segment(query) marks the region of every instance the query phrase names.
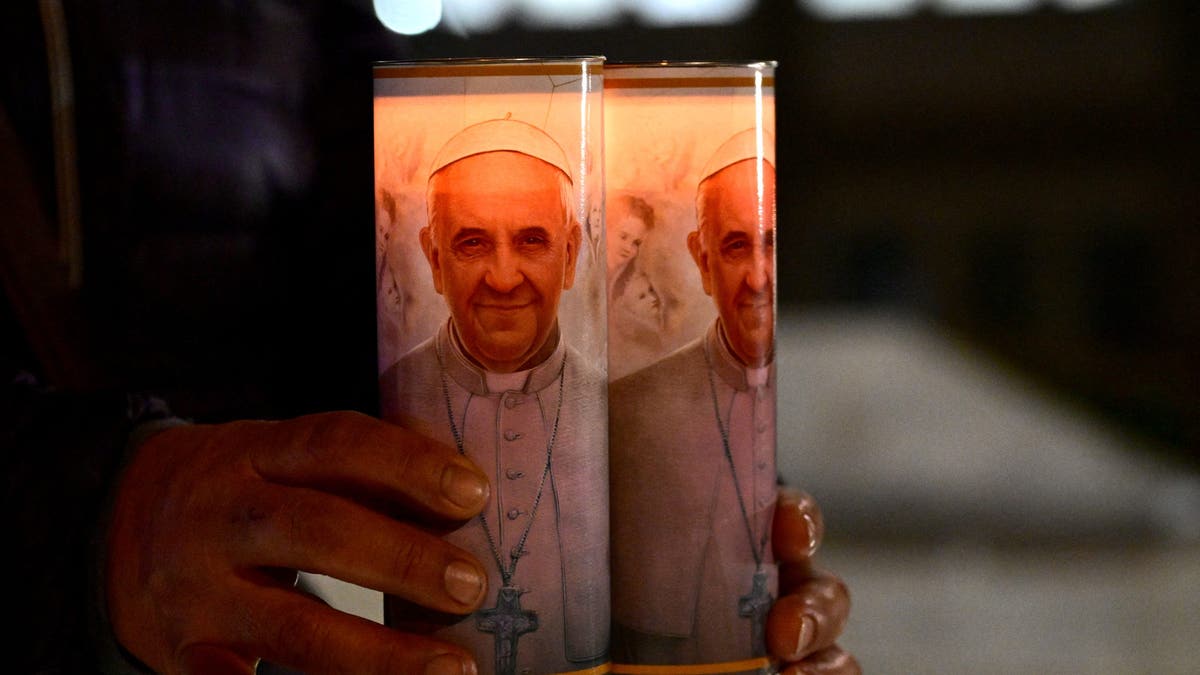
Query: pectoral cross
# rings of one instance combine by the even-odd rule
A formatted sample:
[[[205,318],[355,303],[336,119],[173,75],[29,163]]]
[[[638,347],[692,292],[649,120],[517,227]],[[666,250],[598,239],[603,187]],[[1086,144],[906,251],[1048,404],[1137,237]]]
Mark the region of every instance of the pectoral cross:
[[[772,603],[772,599],[767,589],[767,576],[764,570],[758,569],[753,576],[751,591],[746,595],[740,597],[738,601],[738,608],[739,616],[746,617],[751,620],[751,645],[754,656],[762,656],[766,654],[765,633],[766,617]]]
[[[506,585],[500,588],[496,607],[476,612],[476,624],[478,631],[495,634],[495,675],[516,675],[517,642],[520,636],[537,630],[538,626],[537,612],[530,610],[522,610],[520,603],[520,592],[516,587]]]

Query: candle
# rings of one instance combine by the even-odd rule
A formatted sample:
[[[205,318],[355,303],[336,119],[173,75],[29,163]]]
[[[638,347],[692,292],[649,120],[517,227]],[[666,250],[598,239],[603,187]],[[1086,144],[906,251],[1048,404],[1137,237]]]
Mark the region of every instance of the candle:
[[[378,345],[381,416],[448,444],[477,464],[491,480],[491,497],[482,514],[448,533],[447,540],[473,553],[489,572],[484,607],[469,616],[433,618],[399,597],[385,597],[385,623],[399,628],[425,630],[474,650],[482,674],[598,672],[607,668],[610,624],[607,431],[602,200],[602,57],[549,59],[473,59],[382,63],[374,67],[374,110]]]
[[[605,74],[606,214],[606,266],[608,271],[611,489],[613,538],[613,673],[713,673],[770,672],[764,635],[766,615],[779,586],[769,539],[776,492],[775,451],[775,170],[773,63],[608,63]]]

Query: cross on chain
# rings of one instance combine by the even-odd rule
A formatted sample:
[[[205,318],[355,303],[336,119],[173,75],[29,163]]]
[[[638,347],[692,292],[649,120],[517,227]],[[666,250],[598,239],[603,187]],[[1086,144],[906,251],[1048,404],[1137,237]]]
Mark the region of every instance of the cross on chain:
[[[476,626],[478,631],[495,634],[495,675],[516,675],[517,642],[521,635],[538,630],[538,616],[534,610],[522,610],[520,603],[520,591],[515,587],[506,585],[500,588],[495,607],[476,612]]]
[[[765,655],[765,625],[768,612],[772,603],[772,599],[767,589],[767,574],[761,569],[754,573],[751,591],[746,595],[740,597],[738,601],[738,608],[739,616],[749,618],[751,622],[751,644],[754,656],[760,656]]]

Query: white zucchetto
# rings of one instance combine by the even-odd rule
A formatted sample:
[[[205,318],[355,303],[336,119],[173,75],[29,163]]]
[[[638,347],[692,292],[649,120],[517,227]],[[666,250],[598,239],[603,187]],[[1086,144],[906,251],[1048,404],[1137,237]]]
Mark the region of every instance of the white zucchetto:
[[[430,177],[449,164],[473,155],[497,151],[511,151],[521,153],[543,161],[559,169],[571,180],[571,173],[566,155],[559,144],[543,130],[530,124],[506,117],[502,119],[493,119],[471,125],[463,129],[450,138],[437,153],[430,168]]]

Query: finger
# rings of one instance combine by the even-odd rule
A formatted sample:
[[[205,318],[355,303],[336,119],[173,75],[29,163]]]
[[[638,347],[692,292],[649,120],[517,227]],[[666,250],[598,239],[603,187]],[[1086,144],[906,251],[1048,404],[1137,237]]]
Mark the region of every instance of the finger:
[[[227,648],[208,644],[195,644],[183,649],[180,654],[180,672],[184,675],[254,675],[256,668],[256,659],[247,660]]]
[[[809,559],[816,553],[824,534],[824,519],[815,499],[807,493],[794,488],[780,488],[773,520],[772,543],[776,559],[783,561],[797,561]]]
[[[858,662],[851,654],[834,645],[820,651],[797,663],[790,664],[781,671],[781,675],[861,675],[862,671]]]
[[[254,457],[254,467],[269,480],[289,484],[299,484],[334,491],[356,499],[383,499],[448,519],[464,520],[477,514],[488,500],[489,490],[486,476],[469,460],[450,447],[421,436],[401,427],[359,413],[336,412],[312,415],[270,424],[263,432],[268,436]]]
[[[768,616],[767,629],[768,648],[772,655],[789,662],[796,661],[833,645],[841,635],[850,610],[850,600],[847,588],[838,578],[830,576],[818,576],[804,582],[779,598],[772,607]]]
[[[425,673],[429,675],[476,675],[477,667],[470,653],[458,646],[430,638],[402,633],[365,619],[338,611],[302,594],[276,589],[266,589],[260,597],[257,616],[266,618],[262,621],[249,621],[248,638],[265,660],[313,675],[328,673],[354,673],[358,675],[405,673]]]
[[[840,582],[840,578],[831,572],[819,566],[813,560],[804,560],[796,562],[782,562],[779,567],[779,577],[780,595],[794,592],[803,585],[815,579],[825,579]]]
[[[464,614],[476,610],[486,595],[487,577],[484,568],[467,552],[413,526],[392,519],[345,498],[305,488],[266,485],[239,504],[231,520],[236,532],[229,538],[236,544],[235,561],[247,567],[298,569],[321,574],[396,595],[445,613]]]

